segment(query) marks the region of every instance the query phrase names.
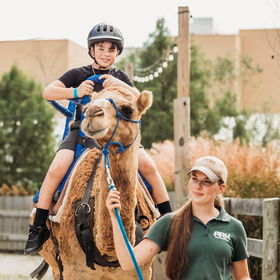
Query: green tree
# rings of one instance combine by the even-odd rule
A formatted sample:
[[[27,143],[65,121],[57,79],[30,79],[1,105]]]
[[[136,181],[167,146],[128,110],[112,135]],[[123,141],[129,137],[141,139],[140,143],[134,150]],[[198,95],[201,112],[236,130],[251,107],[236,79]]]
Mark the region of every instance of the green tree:
[[[221,118],[225,110],[221,107],[223,103],[228,104],[227,108],[233,111],[235,101],[228,93],[224,98],[220,100],[218,106],[211,107],[207,92],[210,86],[210,82],[214,74],[213,67],[196,45],[191,45],[191,52],[190,92],[191,108],[191,134],[196,137],[203,131],[207,131],[208,135],[213,135],[219,131]],[[143,118],[142,138],[142,142],[146,147],[150,147],[153,142],[169,139],[173,139],[173,101],[177,95],[177,57],[175,56],[173,61],[168,61],[168,67],[164,69],[162,74],[158,77],[146,83],[134,83],[139,90],[149,90],[153,92],[154,99],[152,107]],[[159,19],[156,24],[156,30],[149,35],[149,39],[144,45],[143,49],[132,54],[118,65],[124,68],[124,64],[129,61],[133,63],[137,68],[146,69],[145,75],[153,74],[156,69],[154,65],[157,65],[167,58],[174,44],[165,25],[165,19]],[[222,75],[224,70],[228,65],[224,63],[220,63],[216,68],[217,76]]]
[[[225,116],[236,117],[236,126],[234,129],[234,138],[243,138],[244,142],[248,142],[248,134],[245,127],[246,123],[242,117],[238,117],[242,112],[238,111],[236,105],[236,95],[232,90],[234,81],[239,78],[235,72],[234,61],[229,57],[219,57],[213,61],[208,60],[196,45],[191,44],[190,86],[190,115],[191,135],[198,136],[205,131],[209,136],[213,136],[218,133],[223,124],[222,121]],[[175,56],[173,61],[168,61],[168,65],[158,77],[145,83],[134,82],[136,86],[140,91],[145,89],[153,92],[154,99],[152,108],[143,116],[142,141],[145,147],[149,148],[153,142],[162,141],[168,139],[173,139],[173,101],[177,95],[177,57]],[[123,69],[126,62],[133,62],[137,75],[141,74],[145,76],[152,74],[168,55],[174,43],[171,38],[164,19],[157,20],[155,31],[150,34],[148,40],[141,49],[136,52],[131,54],[125,59],[118,64]],[[252,61],[248,58],[241,58],[241,74],[246,73],[246,82],[250,82],[250,77],[261,70],[258,66],[254,66]]]
[[[154,79],[148,83],[143,84],[141,83],[136,83],[136,87],[140,90],[149,90],[153,92],[153,107],[143,116],[142,140],[143,146],[150,147],[153,142],[173,138],[173,101],[176,94],[176,82],[177,68],[176,57],[173,61],[169,61],[168,67],[164,69],[162,74],[158,78]],[[139,52],[138,59],[138,67],[142,69],[153,64],[157,61],[162,63],[168,54],[174,43],[171,41],[168,30],[165,25],[165,19],[159,19],[156,24],[156,30],[149,35],[149,40],[144,45],[143,50]],[[152,68],[147,70],[147,74],[152,74],[156,69]]]
[[[40,184],[47,169],[54,152],[54,139],[53,134],[54,122],[53,120],[54,112],[47,103],[41,96],[42,88],[32,80],[28,78],[14,65],[9,72],[3,75],[0,81],[0,181],[0,185],[5,184],[12,185],[16,184],[22,186],[29,187]]]
[[[211,74],[209,61],[207,61],[202,53],[197,46],[193,45],[191,47],[191,54],[190,77],[190,114],[191,118],[190,122],[191,128],[191,135],[197,136],[203,131],[217,131],[216,125],[218,116],[216,112],[210,110],[210,104],[209,99],[207,95],[207,90],[210,85]]]

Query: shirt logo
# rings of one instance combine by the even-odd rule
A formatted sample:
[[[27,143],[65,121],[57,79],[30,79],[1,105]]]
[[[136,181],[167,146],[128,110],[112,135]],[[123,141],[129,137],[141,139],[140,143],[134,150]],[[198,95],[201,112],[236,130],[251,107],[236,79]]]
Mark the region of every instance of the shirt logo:
[[[215,231],[213,234],[213,235],[216,239],[220,239],[224,240],[228,242],[230,241],[230,233],[227,233],[229,234],[223,232]]]

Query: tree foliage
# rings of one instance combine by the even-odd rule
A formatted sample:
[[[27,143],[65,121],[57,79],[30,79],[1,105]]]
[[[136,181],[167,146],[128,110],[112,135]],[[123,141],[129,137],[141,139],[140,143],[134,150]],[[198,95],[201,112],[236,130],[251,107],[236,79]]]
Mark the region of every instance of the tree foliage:
[[[248,133],[246,130],[246,123],[243,118],[248,119],[248,112],[238,111],[236,104],[236,93],[232,90],[234,82],[239,78],[235,72],[234,61],[229,57],[219,57],[213,61],[208,60],[196,45],[191,44],[190,86],[190,115],[191,135],[198,136],[202,133],[205,133],[211,137],[218,133],[223,124],[222,121],[225,116],[236,118],[236,125],[233,132],[234,139],[239,138],[244,142],[248,142]],[[152,107],[143,118],[142,137],[142,142],[147,149],[155,142],[173,138],[173,100],[177,98],[177,57],[175,57],[173,62],[169,62],[168,66],[159,77],[145,83],[141,83],[135,82],[135,85],[140,91],[145,89],[153,92],[154,100]],[[129,61],[133,63],[136,68],[146,68],[152,65],[161,59],[164,52],[171,49],[174,43],[165,24],[164,18],[157,20],[155,32],[150,33],[148,41],[144,44],[143,48],[132,54],[119,63],[119,67],[124,67],[125,63]],[[258,66],[255,66],[250,58],[242,58],[240,62],[241,66],[241,75],[246,74],[246,82],[250,81],[251,76],[262,71]],[[242,114],[244,118],[238,116]]]
[[[21,186],[30,187],[40,183],[42,181],[54,152],[54,144],[53,129],[54,125],[53,118],[53,111],[47,103],[41,96],[42,88],[32,80],[28,78],[14,65],[9,72],[3,75],[0,81],[0,181],[0,185],[5,184],[12,185],[16,184]]]
[[[163,72],[160,77],[145,84],[136,83],[136,87],[143,91],[144,89],[152,91],[154,99],[152,108],[143,116],[142,142],[144,146],[150,147],[153,142],[158,141],[162,141],[173,137],[173,101],[176,94],[176,85],[177,65],[176,60],[170,62],[168,67]],[[157,21],[155,32],[150,34],[148,42],[146,42],[143,49],[139,54],[139,67],[143,68],[152,64],[157,60],[161,59],[163,53],[172,47],[173,43],[170,38],[167,28],[166,29],[164,18]]]
[[[154,96],[154,101],[152,107],[143,118],[142,138],[142,142],[146,147],[150,147],[153,142],[160,141],[173,138],[173,101],[177,95],[177,56],[171,63],[170,61],[168,66],[159,77],[147,83],[136,83],[136,87],[140,90],[146,89],[152,91]],[[220,127],[220,115],[224,113],[221,108],[223,102],[228,103],[234,102],[233,98],[228,99],[229,95],[219,101],[220,103],[218,108],[212,109],[207,94],[207,90],[210,86],[210,81],[213,75],[210,64],[204,57],[200,50],[195,45],[191,45],[191,52],[190,92],[191,108],[191,135],[198,136],[202,131],[206,131],[211,135],[216,134]],[[143,51],[138,51],[136,59],[135,53],[126,59],[131,61],[140,68],[145,68],[161,58],[163,53],[172,48],[174,43],[171,39],[167,28],[166,28],[164,19],[158,19],[156,26],[156,30],[150,34],[149,39],[144,45]],[[230,104],[229,108],[236,108]],[[124,65],[125,61],[121,63]]]

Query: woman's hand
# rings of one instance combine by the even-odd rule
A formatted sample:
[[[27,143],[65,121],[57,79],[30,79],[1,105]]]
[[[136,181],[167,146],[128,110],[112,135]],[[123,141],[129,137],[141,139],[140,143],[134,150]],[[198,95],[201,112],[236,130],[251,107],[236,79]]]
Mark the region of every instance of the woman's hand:
[[[121,209],[120,196],[120,192],[116,190],[113,190],[109,191],[106,201],[106,205],[108,210],[110,214],[110,216],[115,216],[114,209],[116,208]]]
[[[93,92],[94,86],[94,85],[93,81],[89,80],[86,80],[82,82],[79,86],[78,88],[77,86],[77,92],[79,97],[82,97],[86,95],[90,95],[91,96]]]

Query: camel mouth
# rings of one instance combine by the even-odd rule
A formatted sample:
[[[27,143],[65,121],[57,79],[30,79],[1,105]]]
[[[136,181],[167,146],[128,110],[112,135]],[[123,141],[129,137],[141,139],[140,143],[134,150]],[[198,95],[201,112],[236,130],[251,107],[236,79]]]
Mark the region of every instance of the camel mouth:
[[[107,127],[100,129],[92,131],[88,126],[85,131],[86,135],[91,138],[95,139],[100,138],[107,134],[107,132],[109,129],[109,127]]]

